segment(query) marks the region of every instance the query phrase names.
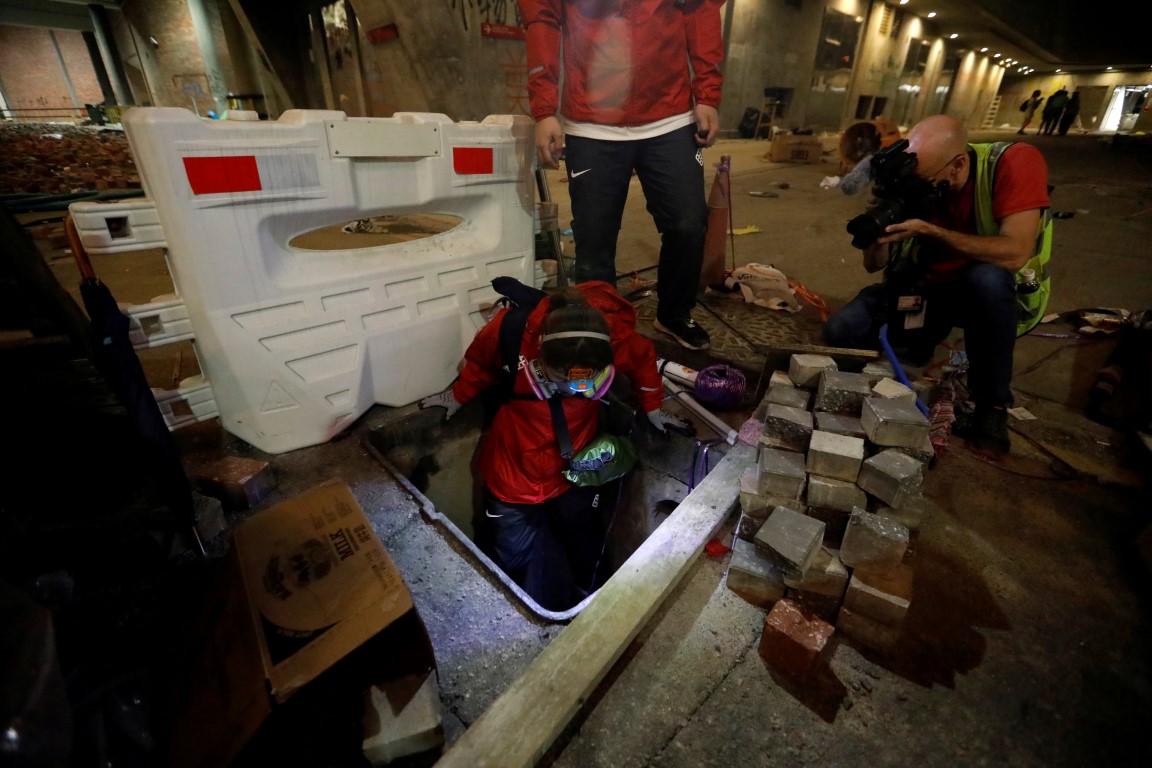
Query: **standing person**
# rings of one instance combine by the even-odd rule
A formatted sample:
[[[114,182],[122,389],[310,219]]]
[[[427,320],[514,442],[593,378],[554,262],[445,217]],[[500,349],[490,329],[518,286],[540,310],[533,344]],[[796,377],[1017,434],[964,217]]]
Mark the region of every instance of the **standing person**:
[[[701,271],[708,214],[704,187],[702,150],[717,140],[722,79],[719,69],[723,54],[720,8],[724,0],[633,0],[627,3],[598,3],[579,0],[518,0],[527,29],[528,88],[540,162],[555,169],[563,155],[567,167],[576,253],[575,280],[601,280],[615,286],[617,240],[631,178],[635,170],[662,241],[657,276],[656,328],[690,349],[707,349],[710,337],[692,318]]]
[[[862,252],[866,271],[884,270],[884,281],[868,286],[826,322],[825,337],[832,346],[876,349],[880,327],[888,323],[893,345],[907,347],[910,359],[930,359],[933,349],[956,327],[962,328],[969,362],[968,386],[975,410],[959,415],[952,433],[964,438],[972,450],[989,458],[998,458],[1010,451],[1006,410],[1013,402],[1011,386],[1014,344],[1017,334],[1031,329],[1043,313],[1049,289],[1046,265],[1052,248],[1046,164],[1040,152],[1028,143],[969,144],[964,123],[946,115],[927,117],[909,131],[907,151],[916,157],[916,175],[935,184],[945,196],[935,215],[926,220],[914,218],[885,226],[882,235]],[[1026,264],[1034,268],[1040,283],[1032,293],[1025,287],[1018,292],[1015,273]]]
[[[1052,135],[1055,131],[1061,119],[1064,108],[1068,100],[1069,96],[1066,88],[1062,87],[1049,98],[1042,112],[1042,122],[1040,133],[1046,135]]]
[[[1026,129],[1033,119],[1036,110],[1043,101],[1040,90],[1034,90],[1031,96],[1025,100],[1020,108],[1025,112],[1021,128],[1016,133],[1023,135]]]
[[[635,331],[635,309],[607,283],[594,281],[564,288],[541,300],[528,314],[518,338],[513,334],[509,350],[504,325],[511,310],[501,310],[478,333],[466,351],[464,367],[451,388],[421,401],[421,407],[445,407],[448,419],[462,406],[494,388],[506,387],[482,445],[476,469],[484,483],[485,515],[481,518],[491,529],[477,534],[492,559],[544,609],[566,611],[592,590],[605,533],[601,512],[612,504],[619,485],[574,485],[565,473],[572,468],[565,451],[574,457],[599,438],[601,403],[617,371],[627,376],[650,423],[658,430],[683,429],[688,425],[661,410],[663,388],[652,343]],[[508,357],[513,371],[505,373]]]
[[[1063,137],[1076,120],[1080,110],[1080,92],[1077,90],[1071,94],[1068,101],[1065,105],[1062,117],[1059,122],[1058,134]]]

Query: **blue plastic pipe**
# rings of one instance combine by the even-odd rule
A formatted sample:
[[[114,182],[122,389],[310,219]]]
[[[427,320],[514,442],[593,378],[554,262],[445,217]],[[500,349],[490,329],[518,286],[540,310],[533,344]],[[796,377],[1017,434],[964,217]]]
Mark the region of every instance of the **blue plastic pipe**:
[[[906,386],[915,393],[888,340],[887,335],[888,326],[886,322],[880,329],[879,334],[881,345],[893,369],[898,381]],[[918,409],[928,418],[930,413],[928,408],[916,394],[915,402]]]

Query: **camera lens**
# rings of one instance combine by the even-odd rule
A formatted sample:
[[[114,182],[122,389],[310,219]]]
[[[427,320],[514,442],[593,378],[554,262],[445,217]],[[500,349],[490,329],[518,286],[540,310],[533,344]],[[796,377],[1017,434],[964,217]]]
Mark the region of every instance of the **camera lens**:
[[[909,217],[906,214],[907,204],[900,197],[880,201],[877,205],[849,221],[847,231],[854,236],[852,243],[855,248],[864,249],[871,245],[882,235],[888,225],[902,221]]]
[[[851,246],[863,250],[872,244],[883,232],[883,228],[870,213],[863,213],[850,220],[847,225],[847,232],[853,236]]]

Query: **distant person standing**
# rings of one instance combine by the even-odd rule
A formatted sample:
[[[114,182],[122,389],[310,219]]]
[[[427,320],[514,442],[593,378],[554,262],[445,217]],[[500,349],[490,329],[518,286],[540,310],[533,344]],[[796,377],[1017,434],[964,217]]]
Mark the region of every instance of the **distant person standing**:
[[[1034,90],[1031,96],[1021,104],[1021,109],[1024,113],[1023,122],[1021,128],[1016,132],[1019,134],[1025,134],[1025,130],[1033,119],[1036,110],[1043,101],[1040,90]]]
[[[1065,105],[1064,110],[1059,122],[1058,134],[1063,137],[1077,119],[1080,111],[1080,93],[1078,90],[1070,95],[1068,102]]]
[[[1051,135],[1055,132],[1060,121],[1066,104],[1069,98],[1066,88],[1062,87],[1049,98],[1042,112],[1042,121],[1040,133],[1044,135]]]
[[[542,166],[557,168],[562,155],[566,162],[576,254],[575,281],[601,280],[615,286],[617,239],[634,170],[661,238],[656,290],[658,301],[654,326],[688,349],[707,349],[710,337],[692,318],[702,266],[708,215],[704,185],[703,148],[712,146],[718,136],[723,44],[722,0],[634,0],[627,2],[592,2],[588,0],[517,0],[526,26],[529,103],[536,126],[536,147]]]

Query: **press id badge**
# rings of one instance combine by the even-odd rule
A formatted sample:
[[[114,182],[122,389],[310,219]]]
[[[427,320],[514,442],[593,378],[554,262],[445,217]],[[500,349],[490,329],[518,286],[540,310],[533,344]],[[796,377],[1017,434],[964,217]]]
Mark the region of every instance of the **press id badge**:
[[[923,328],[925,323],[925,315],[927,304],[926,300],[919,296],[913,296],[911,297],[899,297],[898,302],[898,308],[904,315],[904,330],[910,330]],[[906,298],[915,300],[915,303],[910,305],[916,308],[903,309],[902,304]]]

